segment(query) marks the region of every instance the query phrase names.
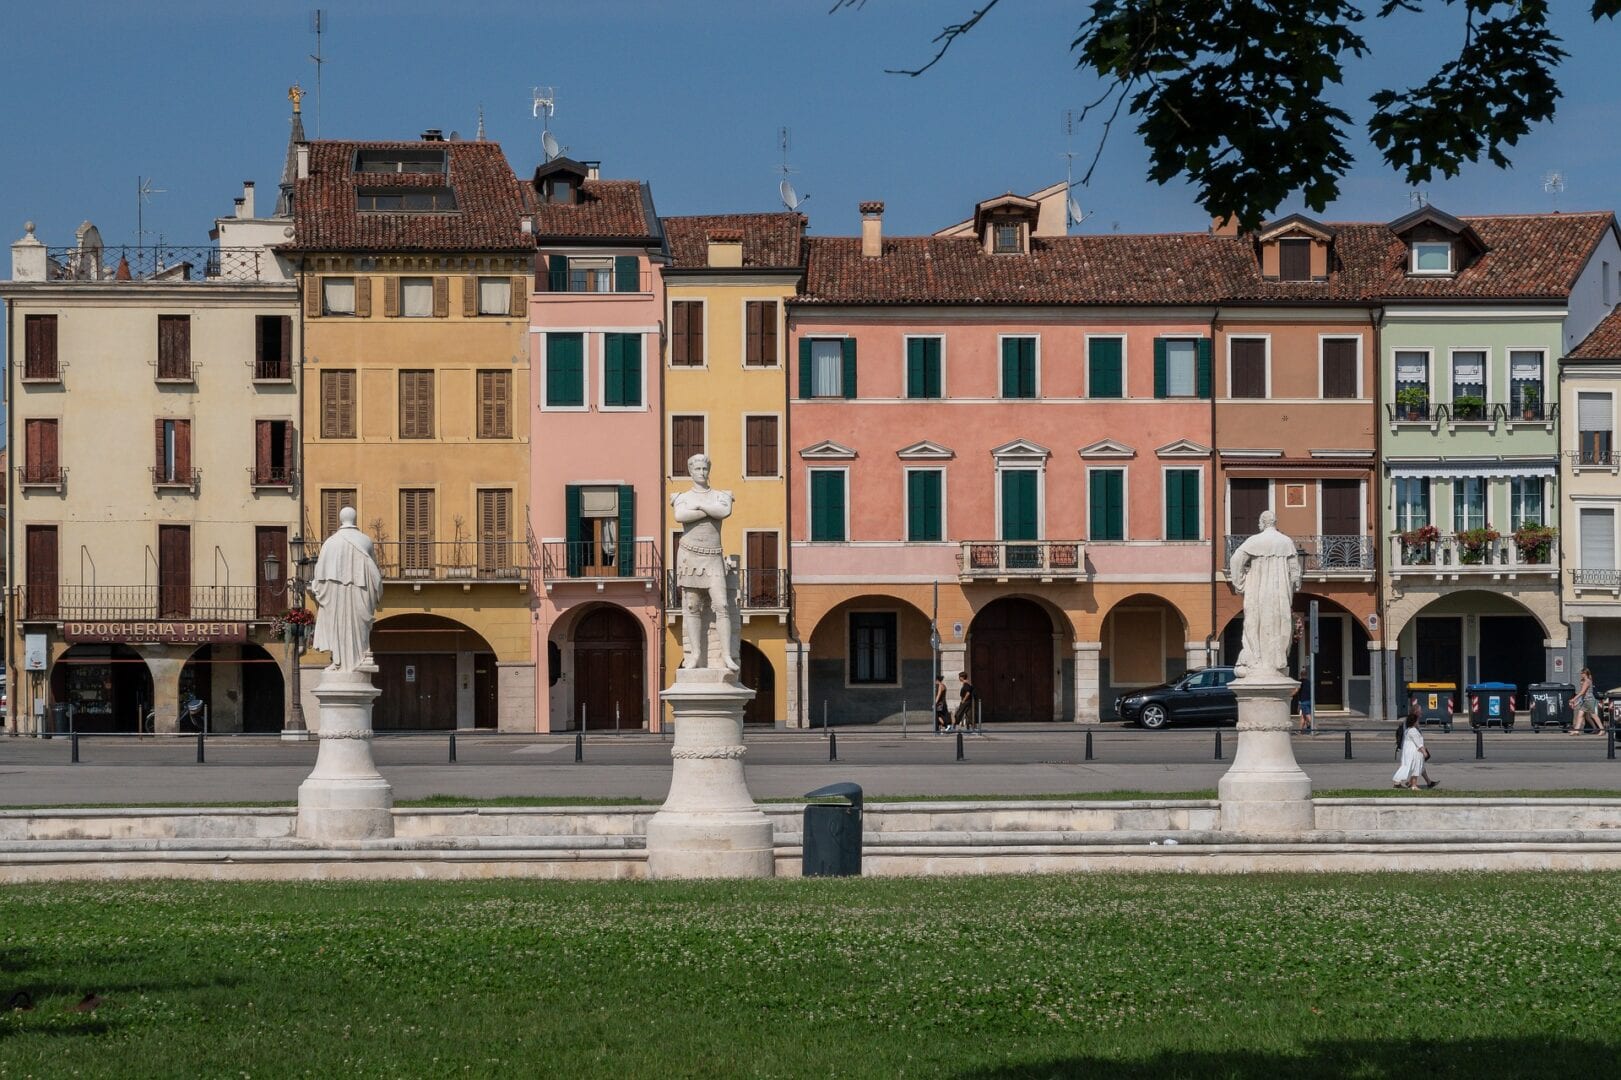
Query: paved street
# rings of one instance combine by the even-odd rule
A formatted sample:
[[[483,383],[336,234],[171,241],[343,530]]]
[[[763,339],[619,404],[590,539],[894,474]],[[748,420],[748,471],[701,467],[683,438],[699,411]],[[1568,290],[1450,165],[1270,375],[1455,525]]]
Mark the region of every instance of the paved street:
[[[1147,732],[1110,726],[1093,731],[1094,761],[1085,761],[1082,730],[999,731],[965,738],[965,761],[956,762],[954,737],[889,731],[841,732],[836,763],[828,760],[828,742],[818,733],[774,732],[749,735],[748,778],[757,798],[793,797],[835,780],[855,780],[871,795],[1000,795],[1098,792],[1125,789],[1174,792],[1215,788],[1236,747],[1236,732],[1221,730],[1224,760],[1214,760],[1214,729]],[[71,765],[69,740],[0,739],[0,803],[7,805],[185,802],[274,802],[291,800],[314,762],[317,747],[260,737],[210,738],[204,765],[197,765],[195,738],[83,737],[80,764]],[[588,735],[582,763],[575,763],[573,737],[464,734],[457,739],[458,763],[448,764],[446,735],[381,736],[373,743],[380,768],[401,800],[440,794],[467,796],[581,796],[663,798],[669,780],[668,739],[646,735]],[[1474,734],[1427,732],[1434,774],[1447,788],[1461,790],[1612,788],[1621,796],[1621,761],[1607,760],[1604,737],[1488,731],[1484,740],[1485,759],[1476,761]],[[1391,733],[1368,730],[1353,734],[1353,760],[1345,761],[1343,733],[1295,738],[1296,754],[1318,788],[1383,788],[1394,768]]]

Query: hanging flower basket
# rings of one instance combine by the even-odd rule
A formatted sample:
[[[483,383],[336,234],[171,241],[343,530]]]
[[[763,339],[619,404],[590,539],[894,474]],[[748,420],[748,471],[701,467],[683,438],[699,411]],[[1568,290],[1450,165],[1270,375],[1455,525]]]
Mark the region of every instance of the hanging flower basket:
[[[285,637],[289,642],[295,641],[302,637],[315,622],[314,613],[304,608],[292,608],[273,617],[269,626],[273,635]]]
[[[1513,537],[1521,563],[1537,565],[1551,564],[1552,545],[1558,531],[1555,527],[1526,524],[1515,530]]]
[[[1491,547],[1500,539],[1500,535],[1489,523],[1482,528],[1461,531],[1455,534],[1459,555],[1459,563],[1467,565],[1479,565],[1490,561]]]

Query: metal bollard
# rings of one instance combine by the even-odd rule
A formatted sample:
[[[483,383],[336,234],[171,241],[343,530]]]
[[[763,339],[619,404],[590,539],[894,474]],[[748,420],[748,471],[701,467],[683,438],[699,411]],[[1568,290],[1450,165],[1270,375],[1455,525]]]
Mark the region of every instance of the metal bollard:
[[[1093,734],[1090,730],[1085,733],[1085,739],[1084,760],[1090,761],[1094,759],[1093,742]]]
[[[1353,756],[1352,733],[1348,728],[1344,734],[1344,756],[1345,760],[1353,760]]]
[[[956,760],[961,761],[965,759],[964,750],[964,739],[963,732],[959,731],[956,734]]]
[[[1215,730],[1214,749],[1214,760],[1223,760],[1222,731],[1219,727]]]
[[[1607,731],[1607,751],[1606,755],[1607,759],[1612,760],[1616,759],[1616,749],[1615,730],[1613,724]]]
[[[197,735],[196,758],[196,762],[199,764],[205,763],[204,732],[200,730]]]
[[[837,761],[837,744],[836,733],[830,733],[829,738],[829,750],[828,761]]]
[[[456,736],[454,732],[450,732],[448,739],[448,763],[457,763],[457,757]]]
[[[1475,757],[1478,761],[1484,758],[1484,745],[1483,730],[1478,728],[1474,731],[1476,736]]]
[[[71,735],[71,763],[76,764],[80,762],[79,749],[79,733],[75,730]],[[1613,737],[1612,735],[1611,750],[1611,755],[1613,758]]]
[[[574,759],[577,763],[583,761],[583,733],[577,733],[575,739],[575,748]]]

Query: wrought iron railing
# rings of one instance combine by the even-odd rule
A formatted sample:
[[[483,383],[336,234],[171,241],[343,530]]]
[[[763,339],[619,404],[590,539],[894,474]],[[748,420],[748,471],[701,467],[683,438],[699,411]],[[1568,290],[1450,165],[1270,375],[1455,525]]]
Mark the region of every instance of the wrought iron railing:
[[[1614,451],[1607,445],[1601,444],[1593,446],[1583,446],[1578,449],[1567,451],[1573,465],[1578,466],[1618,468],[1621,464],[1621,452]]]
[[[1621,570],[1615,569],[1587,568],[1574,568],[1572,572],[1574,585],[1578,587],[1599,588],[1621,591]]]
[[[543,579],[548,582],[568,580],[627,579],[657,579],[660,575],[660,561],[657,544],[649,540],[638,540],[629,545],[600,543],[593,541],[554,541],[541,544]]]
[[[155,381],[162,383],[196,383],[197,373],[200,365],[196,362],[188,360],[161,360],[150,362],[155,369]]]
[[[1297,535],[1293,539],[1302,556],[1302,570],[1306,573],[1369,573],[1374,569],[1375,549],[1371,535]],[[1224,567],[1230,562],[1233,554],[1249,537],[1229,535],[1225,539]]]
[[[1077,541],[963,541],[959,555],[959,573],[964,577],[1037,576],[1042,577],[1082,577],[1086,574],[1083,545]]]
[[[154,486],[160,488],[184,489],[195,493],[200,483],[201,469],[179,470],[154,465],[149,467]]]
[[[247,467],[251,478],[251,485],[255,487],[293,487],[297,480],[297,469],[292,467],[263,467],[255,465]]]
[[[53,281],[145,281],[162,283],[261,280],[261,271],[269,269],[273,257],[260,248],[222,248],[211,246],[152,245],[90,248],[60,247],[47,249],[49,279]]]
[[[292,379],[292,366],[290,361],[285,361],[278,359],[256,359],[253,363],[253,380],[258,381],[284,381]]]
[[[780,611],[788,608],[789,590],[787,571],[780,569],[746,569],[739,571],[740,577],[738,595],[739,608],[744,611]],[[676,580],[676,570],[666,570],[666,605],[671,612],[678,611],[682,603],[681,592]]]
[[[491,581],[502,582],[527,581],[532,573],[529,546],[522,541],[502,540],[437,541],[408,539],[378,542],[375,546],[375,556],[384,579],[392,581]]]
[[[1390,572],[1397,575],[1406,572],[1432,572],[1454,574],[1497,574],[1522,570],[1547,572],[1556,569],[1556,545],[1547,542],[1524,550],[1508,535],[1494,540],[1475,542],[1461,540],[1458,535],[1444,535],[1433,541],[1405,542],[1399,535],[1391,538]]]
[[[54,619],[64,621],[126,622],[180,619],[211,621],[250,621],[262,618],[259,587],[251,585],[24,585],[16,590],[23,620]]]
[[[536,294],[543,299],[546,294],[585,293],[604,295],[617,293],[633,295],[652,291],[653,271],[639,270],[632,275],[621,275],[616,267],[588,268],[570,266],[567,271],[544,268],[536,277]]]
[[[63,486],[68,469],[58,464],[42,463],[25,463],[16,467],[20,483],[24,486],[49,486],[58,487]]]

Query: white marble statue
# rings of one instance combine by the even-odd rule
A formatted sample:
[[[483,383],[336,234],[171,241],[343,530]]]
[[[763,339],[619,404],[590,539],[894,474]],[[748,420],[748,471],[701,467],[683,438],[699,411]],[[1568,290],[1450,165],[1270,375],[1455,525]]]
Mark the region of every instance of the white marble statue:
[[[676,558],[676,582],[682,593],[683,669],[720,668],[732,673],[738,670],[733,630],[739,621],[735,591],[728,579],[728,570],[721,539],[721,522],[733,512],[733,493],[711,489],[708,485],[711,463],[707,455],[697,454],[688,459],[687,468],[693,487],[670,496],[675,519],[684,527]],[[709,652],[713,642],[720,664]]]
[[[328,671],[378,671],[369,647],[370,634],[383,593],[382,577],[374,556],[372,539],[356,526],[357,512],[351,507],[343,507],[339,515],[340,527],[322,544],[309,590],[319,605],[313,640],[314,649],[329,652],[332,658]]]
[[[1231,556],[1228,573],[1233,589],[1244,596],[1244,615],[1241,650],[1235,668],[1236,676],[1288,676],[1288,656],[1294,632],[1293,598],[1301,583],[1302,570],[1299,555],[1292,540],[1277,530],[1274,512],[1264,511],[1259,518],[1260,531],[1243,542]]]

